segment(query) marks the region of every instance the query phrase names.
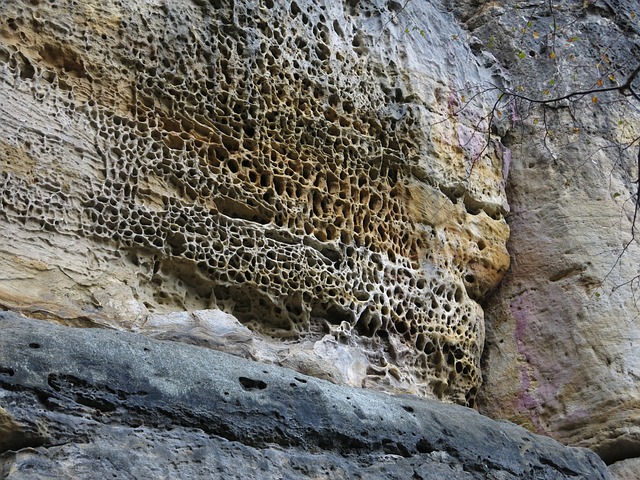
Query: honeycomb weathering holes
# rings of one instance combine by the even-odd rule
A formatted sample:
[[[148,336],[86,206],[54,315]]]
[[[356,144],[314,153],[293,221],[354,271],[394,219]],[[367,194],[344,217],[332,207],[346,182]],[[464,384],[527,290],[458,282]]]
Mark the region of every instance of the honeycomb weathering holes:
[[[403,99],[401,91],[381,88],[380,76],[399,77],[394,65],[384,72],[363,60],[368,39],[341,15],[358,15],[304,2],[262,2],[258,12],[252,3],[218,1],[215,8],[201,1],[197,8],[178,2],[166,6],[161,20],[147,21],[139,11],[115,1],[121,17],[114,35],[101,35],[92,54],[120,62],[123,69],[108,72],[82,56],[76,46],[44,48],[70,58],[38,62],[15,52],[0,56],[0,67],[25,81],[34,78],[34,96],[46,85],[55,90],[68,83],[67,104],[55,107],[71,117],[85,116],[95,135],[96,153],[102,164],[86,191],[74,191],[54,177],[46,187],[30,188],[14,176],[1,174],[2,206],[16,219],[40,222],[43,228],[73,232],[135,252],[135,265],[154,264],[150,282],[156,295],[147,308],[172,300],[160,288],[170,276],[177,276],[205,306],[223,308],[262,334],[297,339],[336,325],[348,324],[345,335],[370,354],[370,377],[409,382],[420,393],[471,403],[479,381],[480,309],[467,295],[463,284],[474,279],[452,269],[450,260],[433,260],[451,253],[433,228],[420,222],[412,213],[407,186],[413,180],[405,164],[418,153],[411,131],[416,125],[411,105],[405,105],[401,119],[387,107]],[[85,24],[83,36],[99,35]],[[32,8],[17,2],[12,11]]]

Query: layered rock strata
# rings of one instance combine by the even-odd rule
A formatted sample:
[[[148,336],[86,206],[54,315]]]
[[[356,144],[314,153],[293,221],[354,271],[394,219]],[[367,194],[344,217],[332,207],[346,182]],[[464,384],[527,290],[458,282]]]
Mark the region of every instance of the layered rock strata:
[[[607,469],[597,456],[586,449],[568,448],[551,439],[538,436],[512,424],[490,420],[467,408],[408,396],[395,396],[331,384],[290,370],[248,361],[204,348],[154,340],[133,333],[63,327],[47,322],[27,319],[0,312],[0,459],[0,475],[8,480],[58,478],[223,478],[262,479],[267,478],[504,479],[611,479]]]
[[[394,2],[272,1],[93,1],[3,2],[0,11],[0,237],[0,305],[75,326],[102,326],[158,332],[159,325],[172,323],[172,337],[180,323],[158,321],[158,314],[187,319],[181,328],[191,330],[191,316],[175,313],[218,309],[232,315],[260,337],[311,343],[329,337],[364,354],[364,374],[353,377],[358,385],[407,391],[472,405],[481,380],[479,364],[484,338],[483,312],[478,303],[500,281],[507,267],[504,179],[509,160],[500,143],[482,129],[483,97],[456,115],[464,99],[459,89],[489,78],[466,45],[455,22],[428,2]],[[292,362],[312,371],[317,357],[308,352]]]

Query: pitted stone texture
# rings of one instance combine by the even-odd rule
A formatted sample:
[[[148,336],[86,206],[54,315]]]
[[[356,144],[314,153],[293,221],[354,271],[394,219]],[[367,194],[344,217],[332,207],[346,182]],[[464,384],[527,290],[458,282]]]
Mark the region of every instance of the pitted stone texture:
[[[640,135],[638,103],[625,104],[617,92],[596,95],[598,103],[589,96],[577,105],[566,104],[547,110],[548,134],[545,149],[542,111],[519,109],[524,125],[515,127],[507,139],[513,154],[510,181],[512,268],[487,308],[487,337],[485,379],[480,402],[480,410],[493,417],[506,418],[570,444],[591,447],[609,463],[640,455],[640,364],[637,282],[626,283],[638,275],[639,244],[636,240],[616,264],[623,246],[631,240],[631,226],[638,175],[638,144],[625,148]],[[600,71],[604,87],[622,81],[639,63],[637,1],[553,2],[554,15],[548,15],[548,5],[514,2],[484,3],[479,10],[468,8],[473,2],[450,2],[467,11],[463,15],[485,54],[495,54],[510,70],[512,87],[523,86],[527,95],[545,97],[544,91],[551,88],[550,97],[596,85]],[[558,30],[555,59],[551,59],[551,37],[545,38],[555,20]]]
[[[487,108],[480,101],[457,117],[449,114],[460,106],[460,88],[489,78],[466,47],[453,20],[428,3],[349,2],[245,1],[238,2],[122,1],[103,2],[9,2],[0,13],[0,92],[4,119],[0,128],[2,223],[0,301],[7,306],[71,324],[99,324],[131,329],[152,315],[217,308],[226,311],[259,335],[295,341],[318,341],[330,333],[339,343],[362,350],[368,360],[362,385],[401,390],[472,404],[480,381],[479,360],[484,339],[483,313],[478,303],[499,281],[507,269],[503,147],[493,139],[487,151],[476,148],[488,138],[485,132],[470,135]],[[425,35],[406,33],[407,25],[425,26]]]

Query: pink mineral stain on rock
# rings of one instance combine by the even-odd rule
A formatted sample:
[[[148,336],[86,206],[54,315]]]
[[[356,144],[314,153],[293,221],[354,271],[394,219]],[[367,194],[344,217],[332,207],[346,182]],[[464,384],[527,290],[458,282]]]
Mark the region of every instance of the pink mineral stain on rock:
[[[510,305],[512,315],[516,323],[514,334],[517,352],[524,358],[525,362],[520,368],[520,385],[515,407],[516,412],[529,418],[538,433],[546,434],[547,432],[540,419],[540,414],[546,398],[551,391],[538,374],[536,366],[536,353],[531,348],[532,343],[530,339],[530,318],[533,310],[532,305],[524,293],[516,298]]]

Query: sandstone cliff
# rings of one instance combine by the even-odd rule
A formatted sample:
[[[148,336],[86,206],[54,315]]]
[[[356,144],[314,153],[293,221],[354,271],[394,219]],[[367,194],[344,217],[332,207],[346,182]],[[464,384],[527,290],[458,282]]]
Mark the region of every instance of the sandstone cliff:
[[[572,445],[590,446],[609,462],[640,456],[640,430],[638,426],[640,399],[640,362],[637,290],[639,243],[631,237],[638,184],[638,144],[634,143],[640,135],[640,118],[637,101],[628,102],[617,92],[595,93],[546,108],[519,112],[518,124],[503,139],[512,151],[508,196],[511,208],[510,224],[512,231],[509,247],[513,259],[511,269],[496,295],[487,302],[487,340],[480,411],[495,417],[506,418]],[[508,70],[508,82],[513,86],[524,85],[527,95],[543,98],[591,88],[619,86],[639,64],[640,52],[637,2],[595,2],[562,2],[552,8],[516,8],[516,1],[486,6],[476,10],[456,1],[459,15],[484,52],[493,53]],[[558,35],[552,36],[555,21]],[[640,463],[634,475],[640,477]]]
[[[273,338],[306,344],[294,350],[274,346],[258,354],[260,360],[279,362],[313,373],[317,362],[348,366],[332,375],[356,385],[404,391],[473,405],[481,378],[479,366],[484,337],[483,312],[477,302],[503,277],[508,265],[502,150],[497,140],[476,159],[485,135],[475,133],[475,123],[484,111],[481,101],[452,119],[463,85],[489,79],[463,41],[456,23],[427,2],[401,9],[383,2],[115,2],[5,2],[1,13],[2,169],[2,270],[0,302],[6,307],[79,326],[97,325],[160,334],[163,326],[174,339],[192,328],[173,313],[218,308],[237,318],[262,340]],[[406,34],[406,25],[427,26],[429,35]]]
[[[604,61],[614,83],[637,58],[637,24],[632,2],[561,2],[550,6],[516,3],[281,0],[0,1],[0,307],[68,326],[120,330],[214,349],[343,384],[475,406],[483,413],[513,421],[568,444],[591,447],[609,463],[627,458],[618,471],[634,471],[639,454],[637,308],[632,289],[617,288],[637,275],[638,245],[633,241],[617,262],[630,237],[637,169],[629,143],[640,135],[636,107],[614,102],[616,93],[586,104],[562,104],[540,111],[502,100],[499,89],[525,87],[528,93],[560,95],[592,80],[590,67]],[[593,457],[462,410],[437,407],[427,417],[462,415],[474,439],[470,444],[433,447],[434,438],[460,437],[460,421],[429,433],[426,445],[405,440],[430,423],[424,419],[395,437],[307,425],[270,427],[231,426],[198,409],[189,369],[231,364],[236,400],[252,412],[255,390],[263,390],[259,402],[280,402],[267,381],[241,374],[240,390],[234,375],[263,367],[201,349],[105,332],[77,331],[6,317],[13,335],[3,344],[0,425],[9,436],[3,450],[26,449],[1,456],[5,471],[20,479],[24,468],[39,462],[41,475],[62,455],[79,460],[58,476],[88,475],[83,442],[68,432],[75,421],[93,455],[139,442],[148,446],[135,458],[149,469],[152,444],[178,452],[185,446],[165,431],[173,425],[204,448],[180,468],[178,455],[163,474],[210,475],[209,466],[197,467],[198,455],[240,455],[253,468],[330,478],[385,473],[382,463],[393,462],[389,477],[428,476],[425,468],[452,477],[606,478],[609,474]],[[146,371],[139,358],[122,353],[123,368],[133,369],[117,388],[104,383],[115,354],[131,347],[195,357],[162,373]],[[101,364],[75,377],[61,366],[40,371],[40,348],[25,348],[20,326],[46,338],[57,335],[77,339],[54,349],[61,361]],[[150,382],[148,375],[173,379],[159,398],[141,400],[128,382]],[[387,397],[334,387],[300,376],[330,395],[366,396],[363,405]],[[84,348],[75,361],[69,351],[83,342],[106,342],[105,352]],[[353,445],[377,451],[342,463],[335,455],[353,454]],[[151,475],[130,465],[104,474]],[[320,437],[335,434],[345,441],[332,451]],[[153,433],[128,431],[153,418]],[[296,391],[296,402],[313,402],[314,393]],[[392,417],[383,415],[380,430],[392,429]],[[265,365],[271,376],[294,375]],[[28,402],[23,410],[7,407],[11,401]],[[340,413],[335,422],[361,422]],[[39,370],[40,379],[15,372]],[[507,444],[493,438],[509,431]],[[286,465],[297,457],[303,470]],[[258,454],[271,441],[280,446]],[[69,439],[69,448],[49,449]],[[32,423],[39,404],[46,407]],[[227,450],[226,440],[241,442]]]

